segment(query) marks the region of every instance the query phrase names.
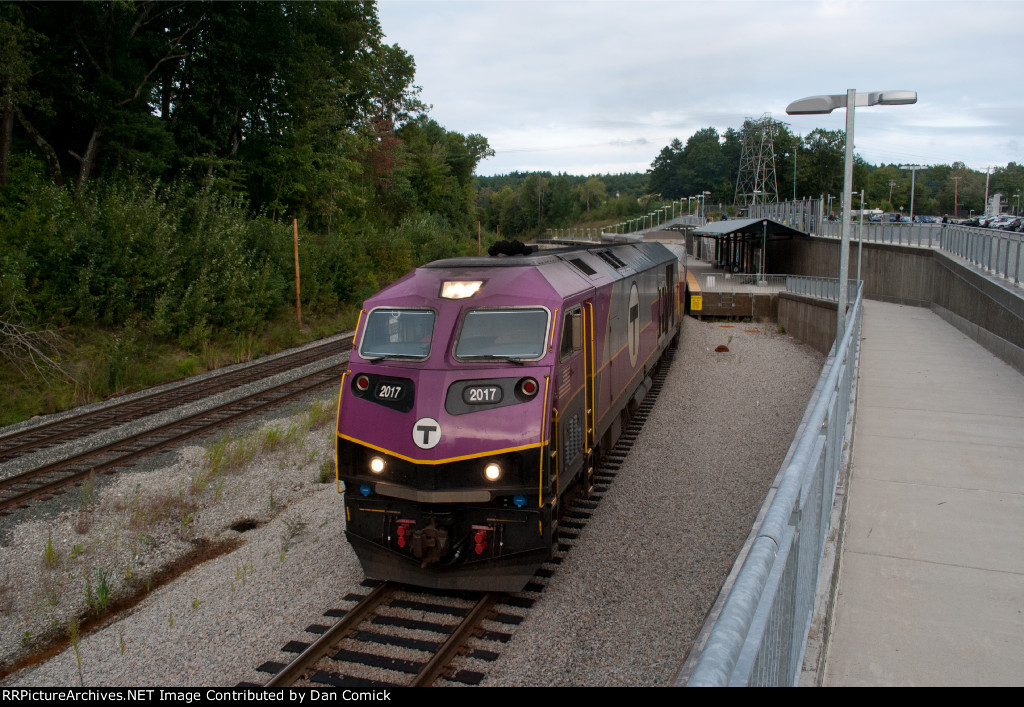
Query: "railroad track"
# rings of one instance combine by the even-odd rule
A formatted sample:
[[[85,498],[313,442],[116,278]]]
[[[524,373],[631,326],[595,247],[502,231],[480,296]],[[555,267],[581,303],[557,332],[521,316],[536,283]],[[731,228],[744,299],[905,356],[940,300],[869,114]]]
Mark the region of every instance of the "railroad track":
[[[69,441],[207,397],[326,358],[343,353],[351,348],[350,337],[342,335],[335,340],[306,348],[297,352],[208,376],[200,380],[138,396],[100,409],[66,417],[9,434],[0,436],[0,462],[5,462],[50,446]]]
[[[337,364],[223,404],[54,462],[47,463],[0,480],[0,516],[33,500],[48,497],[65,490],[68,485],[79,483],[94,473],[109,473],[120,467],[130,466],[142,457],[176,446],[189,439],[205,435],[247,417],[339,382],[343,366]],[[228,374],[234,383],[223,388],[223,381],[215,387],[204,387],[207,396],[303,364],[291,357],[280,357],[289,361],[291,365],[273,361],[274,366],[259,367],[261,374],[251,373],[244,377]],[[161,394],[155,394],[160,400],[146,415],[170,408]],[[317,347],[320,358],[338,353],[325,353],[322,347]],[[145,416],[137,411],[127,413],[133,418]],[[308,363],[309,355],[297,359]],[[92,424],[86,419],[82,427]],[[341,350],[349,348],[346,341]],[[202,396],[194,391],[188,395]]]
[[[299,685],[357,688],[376,687],[431,686],[439,677],[453,683],[479,685],[486,675],[478,668],[499,659],[498,648],[511,639],[510,630],[524,619],[521,614],[502,610],[502,606],[521,611],[530,609],[596,509],[635,442],[665,382],[675,350],[673,346],[652,378],[652,388],[635,412],[614,447],[604,455],[595,473],[595,484],[589,495],[573,498],[560,518],[558,552],[540,568],[534,578],[519,594],[448,594],[404,586],[391,582],[364,581],[363,586],[372,590],[365,594],[349,594],[344,601],[354,603],[350,608],[325,612],[325,619],[337,619],[335,624],[312,624],[304,632],[318,638],[292,640],[280,650],[298,656],[290,662],[267,661],[256,670],[274,675],[263,687]],[[486,628],[494,623],[502,628]],[[468,662],[470,667],[457,667]]]
[[[502,610],[502,604],[526,609],[533,602],[505,594],[434,593],[389,582],[379,583],[368,581],[363,584],[373,589],[366,594],[349,594],[344,600],[356,603],[350,609],[327,612],[326,616],[342,616],[333,626],[311,625],[306,631],[320,636],[311,642],[291,641],[282,650],[299,654],[288,665],[269,661],[257,669],[274,675],[264,687],[299,685],[325,685],[335,687],[376,687],[429,686],[440,678],[456,683],[478,685],[485,675],[477,670],[453,667],[453,660],[493,662],[500,654],[484,645],[506,643],[512,636],[505,630],[486,627],[491,624],[502,626],[519,624],[522,616]]]

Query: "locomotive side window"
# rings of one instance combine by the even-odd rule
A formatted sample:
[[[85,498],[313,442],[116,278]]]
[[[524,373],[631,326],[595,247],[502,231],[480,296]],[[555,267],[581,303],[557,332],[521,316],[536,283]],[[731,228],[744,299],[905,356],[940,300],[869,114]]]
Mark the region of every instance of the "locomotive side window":
[[[421,359],[426,358],[429,354],[435,318],[435,312],[427,310],[377,308],[370,313],[367,319],[359,349],[359,355],[366,359],[386,358],[391,357]]]
[[[560,360],[564,361],[582,349],[583,345],[583,331],[582,308],[577,306],[566,312],[563,322],[563,326],[560,347]]]
[[[482,309],[469,311],[464,318],[454,350],[455,358],[464,359],[487,358],[538,359],[544,355],[548,320],[548,310],[532,308],[511,309]]]

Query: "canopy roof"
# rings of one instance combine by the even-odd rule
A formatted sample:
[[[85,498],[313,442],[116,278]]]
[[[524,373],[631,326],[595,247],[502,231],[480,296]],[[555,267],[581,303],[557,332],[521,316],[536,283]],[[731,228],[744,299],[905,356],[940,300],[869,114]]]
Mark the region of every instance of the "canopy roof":
[[[777,240],[788,239],[798,236],[808,237],[810,235],[774,220],[762,218],[750,218],[746,219],[731,219],[708,223],[704,226],[694,229],[693,234],[697,236],[717,238],[733,237],[739,240],[759,240],[763,238],[772,238]]]

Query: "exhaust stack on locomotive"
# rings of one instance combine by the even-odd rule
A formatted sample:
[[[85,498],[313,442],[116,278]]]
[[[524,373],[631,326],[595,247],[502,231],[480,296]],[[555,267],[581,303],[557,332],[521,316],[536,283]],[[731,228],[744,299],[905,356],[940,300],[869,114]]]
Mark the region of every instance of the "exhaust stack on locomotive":
[[[341,383],[336,443],[338,477],[344,484],[346,534],[369,577],[447,589],[519,591],[553,551],[561,499],[577,482],[588,488],[598,450],[614,441],[630,401],[679,328],[678,261],[664,246],[652,242],[627,245],[571,248],[533,254],[447,259],[421,267],[366,301],[355,335],[353,352]]]

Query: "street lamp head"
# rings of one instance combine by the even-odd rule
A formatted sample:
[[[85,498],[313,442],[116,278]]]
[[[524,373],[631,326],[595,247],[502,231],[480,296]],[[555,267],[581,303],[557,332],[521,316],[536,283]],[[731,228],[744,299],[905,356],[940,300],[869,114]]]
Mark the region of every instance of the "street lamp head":
[[[848,107],[848,97],[844,94],[833,94],[807,97],[790,103],[786,110],[787,114],[794,115],[819,114],[827,114],[836,109]],[[917,102],[917,92],[908,90],[888,90],[855,94],[855,107],[879,105],[900,105],[913,104]]]
[[[868,101],[865,105],[900,105],[915,104],[917,101],[917,92],[908,90],[887,90],[868,94]],[[858,98],[858,106],[861,105],[859,97]]]
[[[846,99],[846,95],[820,95],[800,99],[789,104],[786,110],[787,114],[792,115],[817,114],[827,114],[840,107],[845,107]]]

